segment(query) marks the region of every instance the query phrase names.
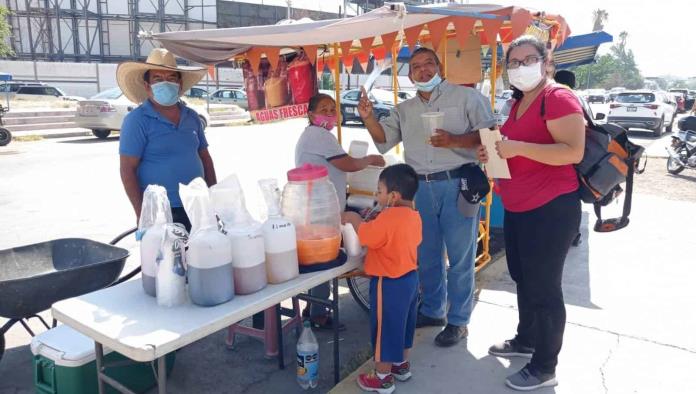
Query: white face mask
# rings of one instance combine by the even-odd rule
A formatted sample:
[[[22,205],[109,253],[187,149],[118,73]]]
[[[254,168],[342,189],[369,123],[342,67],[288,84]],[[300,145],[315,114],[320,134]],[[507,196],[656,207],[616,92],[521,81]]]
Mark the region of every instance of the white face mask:
[[[512,85],[523,92],[529,92],[539,85],[543,78],[541,71],[540,63],[538,62],[528,66],[521,65],[515,69],[509,69],[507,70],[509,80]]]

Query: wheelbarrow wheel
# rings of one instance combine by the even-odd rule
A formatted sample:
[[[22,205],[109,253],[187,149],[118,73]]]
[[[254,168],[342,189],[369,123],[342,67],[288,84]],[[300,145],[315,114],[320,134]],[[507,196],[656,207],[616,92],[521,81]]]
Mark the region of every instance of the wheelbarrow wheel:
[[[0,127],[0,146],[5,146],[9,144],[11,142],[12,138],[11,132],[8,129]]]

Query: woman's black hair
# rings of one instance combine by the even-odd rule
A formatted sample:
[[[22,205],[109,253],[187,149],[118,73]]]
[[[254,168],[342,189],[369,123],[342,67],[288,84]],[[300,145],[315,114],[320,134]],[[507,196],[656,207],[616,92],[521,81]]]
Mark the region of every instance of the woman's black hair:
[[[320,102],[324,99],[329,99],[335,102],[335,101],[330,95],[322,93],[318,93],[311,98],[310,99],[308,103],[308,112],[313,112],[317,107]]]
[[[418,189],[418,178],[417,174],[413,168],[406,164],[397,164],[385,168],[379,175],[379,181],[382,182],[386,186],[387,192],[395,191],[400,193],[403,200],[409,201],[413,200]]]
[[[330,95],[322,93],[318,93],[311,97],[308,103],[308,113],[313,111],[317,108],[319,103],[323,100],[325,99],[329,99],[335,102],[335,100]],[[310,124],[311,126],[311,122],[310,120]]]
[[[511,51],[516,48],[525,45],[529,45],[535,48],[539,55],[543,57],[544,60],[548,59],[549,53],[548,49],[545,43],[536,37],[529,35],[523,35],[512,41],[507,50],[505,55],[506,63],[507,64]],[[521,99],[525,95],[522,91],[511,85],[513,92],[512,97],[517,100]]]

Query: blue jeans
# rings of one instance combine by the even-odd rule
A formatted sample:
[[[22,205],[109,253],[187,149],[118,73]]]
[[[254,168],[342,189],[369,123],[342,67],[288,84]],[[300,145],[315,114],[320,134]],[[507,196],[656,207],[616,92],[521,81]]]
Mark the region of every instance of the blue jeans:
[[[474,269],[478,232],[479,212],[477,208],[473,217],[465,217],[459,210],[457,204],[459,194],[460,178],[443,181],[419,182],[419,188],[415,199],[416,207],[421,216],[423,227],[423,240],[418,249],[418,271],[422,294],[421,314],[434,318],[442,318],[446,316],[449,324],[463,326],[468,324],[473,307],[474,279]],[[449,257],[449,270],[446,266],[446,257]]]

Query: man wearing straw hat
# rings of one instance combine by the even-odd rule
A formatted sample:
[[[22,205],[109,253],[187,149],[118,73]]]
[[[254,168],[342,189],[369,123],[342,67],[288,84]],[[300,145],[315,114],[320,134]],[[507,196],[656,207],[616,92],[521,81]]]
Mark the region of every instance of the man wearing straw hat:
[[[181,223],[190,231],[190,222],[182,206],[178,191],[179,183],[187,184],[196,177],[203,177],[209,186],[216,184],[216,176],[212,159],[207,148],[208,144],[198,114],[181,101],[180,97],[204,77],[207,70],[202,68],[178,66],[173,54],[162,48],[155,48],[144,62],[124,62],[119,65],[117,71],[117,83],[128,100],[141,104],[127,115],[121,128],[120,145],[120,173],[125,190],[138,218],[141,211],[143,192],[148,184],[157,184],[166,188],[172,209],[174,222]]]
[[[409,77],[418,90],[416,97],[400,103],[391,111],[390,116],[381,122],[376,120],[371,103],[363,89],[358,111],[365,125],[380,152],[385,153],[403,141],[405,161],[418,172],[419,186],[414,202],[423,222],[423,240],[418,249],[418,268],[422,299],[415,326],[446,326],[435,338],[437,346],[453,346],[468,335],[467,327],[473,307],[474,273],[479,216],[479,198],[485,196],[489,187],[484,175],[475,177],[477,157],[474,148],[480,144],[479,129],[494,127],[496,121],[486,100],[477,90],[451,84],[443,78],[443,67],[433,49],[422,47],[414,51],[409,61]],[[442,120],[442,126],[434,132],[426,129],[422,115],[427,113],[426,117],[436,115]],[[446,268],[446,255],[449,261],[449,269]]]

